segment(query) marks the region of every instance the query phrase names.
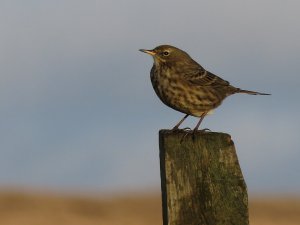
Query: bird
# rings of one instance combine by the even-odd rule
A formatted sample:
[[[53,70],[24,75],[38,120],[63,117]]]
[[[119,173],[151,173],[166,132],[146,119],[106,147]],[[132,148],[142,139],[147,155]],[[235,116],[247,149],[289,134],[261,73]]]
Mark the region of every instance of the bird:
[[[171,129],[174,131],[179,130],[179,127],[188,116],[192,116],[200,118],[194,129],[192,131],[194,135],[198,130],[198,129],[205,116],[209,114],[222,103],[225,98],[237,93],[244,93],[252,95],[271,95],[269,94],[241,89],[233,86],[227,81],[205,69],[198,63],[186,52],[176,47],[169,45],[160,45],[151,50],[143,49],[139,49],[140,52],[146,53],[152,56],[154,61],[150,73],[150,77],[153,88],[160,100],[166,105],[177,111],[184,113],[186,115]]]

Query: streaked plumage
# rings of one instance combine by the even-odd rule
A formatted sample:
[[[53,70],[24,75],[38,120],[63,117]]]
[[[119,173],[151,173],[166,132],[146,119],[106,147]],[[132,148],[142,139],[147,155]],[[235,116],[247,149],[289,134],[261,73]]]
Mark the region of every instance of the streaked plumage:
[[[186,116],[172,129],[178,129],[179,126],[188,115],[192,115],[201,118],[194,130],[196,131],[204,117],[212,110],[220,105],[225,98],[236,93],[245,93],[255,95],[268,95],[268,94],[245,90],[234,87],[229,82],[206,70],[189,56],[187,53],[175,47],[168,45],[162,45],[150,50],[139,50],[153,56],[154,63],[150,73],[151,81],[154,89],[157,95],[163,103],[176,110],[186,114]]]

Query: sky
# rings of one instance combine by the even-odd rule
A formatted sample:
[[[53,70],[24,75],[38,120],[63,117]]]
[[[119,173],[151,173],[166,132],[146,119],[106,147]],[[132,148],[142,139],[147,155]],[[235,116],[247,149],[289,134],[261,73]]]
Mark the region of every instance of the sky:
[[[217,132],[229,133],[234,141],[242,170],[250,193],[299,193],[300,187],[300,135],[299,131],[300,95],[300,43],[299,14],[300,2],[295,0],[205,1],[154,0],[150,1],[131,0],[125,1],[91,0],[87,1],[69,0],[27,1],[1,0],[0,6],[0,187],[37,188],[52,190],[73,190],[111,192],[160,190],[158,139],[158,130],[172,128],[184,115],[163,105],[155,95],[150,82],[149,73],[153,62],[149,56],[137,51],[141,48],[151,49],[160,44],[171,44],[186,51],[205,68],[240,88],[270,93],[271,96],[234,95],[226,99],[214,114],[205,118],[202,126]],[[184,125],[194,127],[198,118],[188,118]]]

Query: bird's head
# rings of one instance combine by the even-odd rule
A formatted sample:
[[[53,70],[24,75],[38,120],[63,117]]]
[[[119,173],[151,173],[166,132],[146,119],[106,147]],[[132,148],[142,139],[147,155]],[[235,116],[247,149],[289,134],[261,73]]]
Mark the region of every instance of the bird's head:
[[[190,61],[191,59],[189,55],[185,52],[180,49],[170,45],[161,45],[151,50],[141,49],[139,50],[152,56],[154,60],[155,64],[168,63],[174,63],[179,62]]]

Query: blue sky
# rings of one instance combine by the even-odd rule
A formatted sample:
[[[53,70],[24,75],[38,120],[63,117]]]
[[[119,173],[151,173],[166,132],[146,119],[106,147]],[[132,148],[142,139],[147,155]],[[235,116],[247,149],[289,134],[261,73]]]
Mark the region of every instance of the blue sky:
[[[141,48],[153,48],[160,44],[172,44],[186,51],[205,68],[227,80],[237,87],[271,93],[271,96],[260,96],[236,95],[229,98],[211,115],[204,120],[203,126],[212,130],[231,134],[236,146],[241,166],[250,192],[297,192],[300,188],[300,135],[299,131],[300,93],[299,89],[300,81],[300,29],[299,1],[288,0],[283,2],[275,0],[229,1],[147,1],[132,0],[128,1],[29,1],[0,1],[0,184],[3,188],[8,186],[64,190],[109,191],[151,190],[160,191],[158,148],[158,129],[171,128],[183,115],[163,105],[155,95],[148,76],[153,60],[148,56],[137,51]],[[185,124],[192,127],[196,124],[197,118],[189,118]]]

